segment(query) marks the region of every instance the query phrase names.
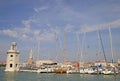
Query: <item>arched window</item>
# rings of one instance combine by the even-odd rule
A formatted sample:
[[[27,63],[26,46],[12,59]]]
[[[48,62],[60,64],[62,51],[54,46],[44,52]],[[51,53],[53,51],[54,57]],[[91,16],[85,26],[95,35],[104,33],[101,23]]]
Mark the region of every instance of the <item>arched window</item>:
[[[10,64],[10,68],[12,68],[12,64]]]

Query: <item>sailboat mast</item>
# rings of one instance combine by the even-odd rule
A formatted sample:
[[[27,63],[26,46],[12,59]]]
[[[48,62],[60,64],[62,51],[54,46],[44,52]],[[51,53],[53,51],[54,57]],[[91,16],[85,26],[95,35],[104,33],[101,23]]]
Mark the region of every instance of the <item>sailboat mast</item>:
[[[64,30],[64,44],[63,57],[63,62],[66,62],[66,32]]]
[[[80,56],[80,46],[79,48],[80,44],[79,45],[80,41],[79,33],[76,33],[77,43],[77,54],[76,52],[79,62],[80,60],[79,61]]]
[[[59,34],[55,33],[56,39],[56,61],[58,61],[58,35]]]
[[[40,42],[38,42],[38,55],[37,58],[38,56],[37,60],[40,60]]]
[[[84,32],[84,34],[82,42],[81,54],[80,58],[81,56],[81,62],[84,62],[83,53],[85,53],[84,48],[85,50],[85,44],[86,40],[85,42],[86,35],[86,32]]]
[[[101,48],[100,39],[99,30],[97,28],[97,32],[98,42],[98,51],[97,55],[98,57],[100,53],[101,55]],[[98,60],[100,60],[99,58]]]
[[[100,41],[100,37],[98,29],[97,31],[98,40],[98,44],[99,50],[98,48],[98,53],[100,53],[100,47],[101,49]]]
[[[113,48],[112,41],[112,37],[111,28],[109,26],[109,33],[110,41],[110,45],[112,57],[112,64],[114,61],[113,56],[114,58],[113,53]]]

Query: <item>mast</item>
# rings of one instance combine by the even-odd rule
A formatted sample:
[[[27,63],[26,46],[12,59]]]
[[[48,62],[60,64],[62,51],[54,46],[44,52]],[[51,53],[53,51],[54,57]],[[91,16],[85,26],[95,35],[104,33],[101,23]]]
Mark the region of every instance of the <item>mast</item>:
[[[79,41],[80,43],[79,33],[76,33],[77,43],[76,42],[77,46],[77,53],[76,53],[78,57],[79,60],[80,56],[80,54],[79,56],[80,52],[80,48],[79,45],[80,47]]]
[[[112,35],[110,25],[109,28],[109,32],[110,42],[110,46],[112,57],[112,64],[114,61],[114,59],[113,56],[114,58],[113,54],[113,50],[112,39]]]
[[[80,62],[84,62],[83,53],[84,53],[85,43],[86,41],[85,40],[86,36],[86,32],[84,32],[84,34],[82,42],[81,54],[80,58],[81,56],[81,58]]]
[[[66,32],[64,30],[64,44],[63,57],[63,62],[66,62]]]
[[[97,30],[97,34],[98,40],[98,54],[102,53],[101,52],[101,48],[100,39],[99,30]]]
[[[38,42],[38,54],[37,58],[38,57],[37,59],[39,62],[40,58],[40,42]]]
[[[57,62],[58,60],[58,35],[59,34],[55,33],[56,39],[56,58],[55,58]]]

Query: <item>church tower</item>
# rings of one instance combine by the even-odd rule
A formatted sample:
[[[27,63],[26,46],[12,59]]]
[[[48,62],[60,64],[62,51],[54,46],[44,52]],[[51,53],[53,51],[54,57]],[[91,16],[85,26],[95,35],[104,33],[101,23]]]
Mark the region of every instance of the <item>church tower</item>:
[[[11,45],[10,50],[7,51],[7,58],[5,71],[9,71],[14,72],[15,71],[19,71],[19,55],[20,53],[17,49],[17,43],[16,42],[12,42]]]
[[[28,64],[31,65],[33,64],[33,53],[31,48],[29,56]]]

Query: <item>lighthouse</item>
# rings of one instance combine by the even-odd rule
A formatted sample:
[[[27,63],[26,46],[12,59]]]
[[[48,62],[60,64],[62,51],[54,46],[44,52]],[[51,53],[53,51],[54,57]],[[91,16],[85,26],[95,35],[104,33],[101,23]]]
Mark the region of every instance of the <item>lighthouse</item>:
[[[20,53],[17,49],[17,43],[16,42],[12,42],[11,45],[10,49],[7,51],[7,58],[5,71],[16,72],[14,71],[19,71],[19,55]]]

